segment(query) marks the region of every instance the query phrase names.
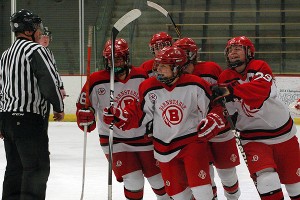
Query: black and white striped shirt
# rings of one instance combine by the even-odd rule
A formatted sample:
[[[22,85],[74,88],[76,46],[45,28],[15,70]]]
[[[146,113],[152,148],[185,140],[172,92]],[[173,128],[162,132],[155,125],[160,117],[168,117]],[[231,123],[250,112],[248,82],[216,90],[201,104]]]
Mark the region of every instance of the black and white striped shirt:
[[[47,47],[45,47],[45,48],[51,57],[53,64],[55,68],[55,72],[58,78],[58,85],[60,89],[63,88],[63,82],[58,72],[57,66],[56,64],[56,60],[55,60],[53,52]]]
[[[46,99],[53,105],[53,110],[56,112],[63,112],[64,108],[63,101],[59,88],[59,82],[54,64],[50,55],[43,46],[23,38],[19,38],[1,55],[0,70],[0,96],[1,100],[0,107],[0,112],[29,112],[43,115],[47,112]]]

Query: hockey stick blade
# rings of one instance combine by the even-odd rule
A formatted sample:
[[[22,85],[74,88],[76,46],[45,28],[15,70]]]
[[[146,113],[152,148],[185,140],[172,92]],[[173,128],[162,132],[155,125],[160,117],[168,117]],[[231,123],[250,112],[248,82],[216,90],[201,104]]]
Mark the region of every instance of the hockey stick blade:
[[[180,39],[181,37],[181,33],[178,28],[173,19],[167,10],[166,10],[161,6],[153,2],[149,1],[147,1],[147,4],[148,6],[153,8],[157,10],[164,15],[166,16],[164,17],[169,17],[170,21],[171,19],[172,24],[174,27],[177,34]]]
[[[164,15],[166,16],[164,17],[168,17],[168,10],[167,12],[164,8],[157,4],[153,2],[149,1],[147,1],[147,4],[148,6],[153,8],[159,11],[160,12]]]
[[[132,9],[120,18],[114,25],[112,29],[111,36],[111,44],[112,42],[111,50],[112,62],[112,66],[110,76],[110,105],[113,106],[114,98],[114,65],[115,65],[114,61],[114,57],[115,41],[118,34],[123,28],[136,19],[141,16],[141,11],[138,9]],[[110,129],[112,129],[111,127]]]
[[[114,25],[112,29],[113,37],[114,39],[118,33],[126,26],[131,22],[138,18],[140,15],[141,17],[141,11],[138,9],[134,9],[130,11],[120,18]]]

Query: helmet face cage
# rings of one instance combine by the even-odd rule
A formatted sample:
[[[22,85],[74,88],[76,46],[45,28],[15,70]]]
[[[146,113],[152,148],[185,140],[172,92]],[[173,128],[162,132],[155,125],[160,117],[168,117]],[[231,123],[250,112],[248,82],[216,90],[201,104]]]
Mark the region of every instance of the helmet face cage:
[[[20,32],[22,33],[26,31],[36,31],[37,29],[41,29],[42,32],[43,30],[43,26],[42,21],[40,17],[34,14],[31,11],[23,9],[13,14],[10,18],[10,23],[12,32]]]
[[[124,66],[116,67],[115,66],[114,71],[116,75],[121,73],[129,69],[129,48],[127,42],[123,39],[116,39],[115,43],[115,47],[114,58],[121,58],[123,59],[125,63]],[[108,40],[105,45],[105,47],[103,51],[103,60],[105,67],[106,70],[110,71],[111,67],[109,63],[111,63],[112,59],[111,48],[112,47],[111,42],[112,41]]]
[[[154,54],[155,54],[155,50],[158,50],[156,51],[163,49],[163,48],[168,46],[172,46],[172,43],[169,41],[164,41],[166,42],[162,42],[154,44],[151,46],[149,46],[150,50],[151,53]]]
[[[241,37],[235,37],[228,41],[225,49],[224,52],[225,57],[228,67],[233,68],[237,67],[244,63],[245,62],[238,61],[238,63],[231,63],[228,57],[229,51],[230,48],[234,46],[240,46],[244,48],[246,60],[246,64],[248,64],[250,60],[254,58],[255,52],[255,48],[251,40],[244,36],[239,36]]]
[[[159,72],[155,71],[156,75],[158,81],[162,82],[168,85],[170,84],[178,77],[182,74],[183,70],[187,63],[187,58],[185,53],[184,50],[174,46],[170,46],[172,47],[164,47],[155,57],[154,68],[156,68],[160,64],[170,65],[173,72],[173,76],[171,77],[165,77],[161,75],[157,73]]]
[[[167,46],[172,46],[172,37],[168,34],[165,32],[159,32],[161,33],[154,34],[151,39],[149,43],[150,52],[153,54],[155,54],[155,50],[160,50]]]
[[[46,36],[48,36],[50,41],[52,41],[52,33],[53,32],[49,31],[48,27],[44,27],[43,35]]]
[[[185,37],[185,38],[178,39],[173,45],[178,47],[184,50],[187,56],[189,62],[197,63],[197,56],[198,48],[195,42],[195,41],[190,38]]]

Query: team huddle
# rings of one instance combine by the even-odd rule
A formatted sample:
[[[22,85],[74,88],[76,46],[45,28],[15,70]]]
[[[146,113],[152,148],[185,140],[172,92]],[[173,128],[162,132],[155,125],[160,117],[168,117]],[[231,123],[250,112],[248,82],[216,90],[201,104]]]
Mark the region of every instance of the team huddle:
[[[236,143],[236,137],[241,141],[240,145],[246,155],[245,159],[252,179],[261,199],[266,200],[278,200],[283,199],[281,184],[285,185],[287,192],[291,199],[300,199],[300,157],[299,144],[296,134],[296,129],[288,109],[278,98],[274,77],[270,68],[266,62],[254,59],[255,48],[251,40],[244,36],[232,38],[226,44],[224,52],[228,68],[223,71],[218,64],[208,61],[197,61],[198,48],[194,40],[188,37],[180,38],[174,42],[171,36],[165,32],[160,32],[153,35],[149,43],[153,58],[144,62],[138,67],[132,66],[129,61],[129,48],[127,42],[121,38],[116,39],[114,58],[114,87],[115,97],[113,107],[109,103],[110,79],[110,71],[112,67],[111,40],[106,42],[103,52],[105,68],[90,75],[89,88],[83,87],[77,103],[77,124],[83,130],[86,125],[89,132],[96,128],[96,120],[102,149],[107,158],[109,153],[109,126],[113,123],[113,161],[112,168],[117,180],[124,183],[124,194],[127,199],[143,199],[144,177],[148,180],[158,200],[172,199],[177,200],[190,200],[195,199],[208,200],[217,199],[217,190],[214,180],[214,168],[222,182],[225,197],[230,200],[239,199],[241,194],[236,167],[241,164]],[[223,113],[225,109],[231,117],[229,121]],[[87,107],[86,102],[87,91],[89,98]],[[233,121],[235,131],[229,124]],[[234,132],[238,132],[239,136],[235,136]]]
[[[250,39],[244,36],[234,37],[226,43],[224,53],[227,67],[224,71],[217,63],[209,61],[198,61],[197,54],[199,50],[193,38],[183,37],[175,41],[167,32],[158,32],[151,37],[149,45],[153,58],[146,61],[137,67],[130,64],[129,55],[129,47],[125,39],[118,38],[114,41],[107,40],[103,50],[104,69],[92,73],[81,90],[76,106],[77,123],[79,128],[87,132],[92,132],[97,126],[100,144],[105,155],[110,162],[111,144],[113,145],[112,158],[112,167],[116,180],[124,183],[124,195],[127,200],[143,200],[145,177],[150,184],[158,200],[218,200],[217,189],[214,180],[214,171],[216,171],[221,181],[226,200],[238,200],[242,192],[239,186],[239,177],[236,168],[240,163],[238,147],[247,165],[253,184],[262,200],[284,200],[282,183],[291,200],[300,200],[300,152],[296,128],[288,108],[277,96],[276,80],[269,65],[264,60],[255,60],[255,48]],[[63,99],[66,95],[52,53],[48,48],[50,32],[43,27],[41,18],[27,10],[20,10],[12,15],[10,20],[12,32],[16,33],[16,41],[2,54],[0,62],[0,95],[1,99],[0,120],[0,136],[4,141],[7,163],[3,184],[2,199],[43,200],[46,194],[46,186],[50,172],[49,143],[47,130],[50,104],[53,108],[55,121],[61,121],[64,117],[64,106]],[[110,100],[111,80],[114,80],[114,98]],[[300,100],[293,105],[294,112],[300,112]],[[114,139],[110,140],[111,125]],[[45,43],[43,37],[48,37]]]

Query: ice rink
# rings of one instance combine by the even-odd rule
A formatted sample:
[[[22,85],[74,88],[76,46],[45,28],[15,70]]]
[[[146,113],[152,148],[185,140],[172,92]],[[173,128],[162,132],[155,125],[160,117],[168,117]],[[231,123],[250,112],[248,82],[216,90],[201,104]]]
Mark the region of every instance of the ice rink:
[[[83,155],[83,146],[84,136],[82,131],[77,126],[75,122],[50,122],[49,130],[51,166],[51,171],[48,183],[47,194],[47,200],[80,200],[82,183]],[[108,164],[105,158],[98,141],[98,135],[96,131],[88,134],[87,141],[87,149],[86,172],[85,183],[84,200],[103,200],[107,199],[108,183],[107,179],[108,169]],[[243,160],[241,160],[241,165],[237,167],[241,191],[242,194],[240,198],[242,200],[254,200],[259,199],[258,195],[252,181],[249,176],[247,169]],[[0,192],[2,195],[2,184],[6,163],[3,140],[0,140]],[[124,200],[123,189],[123,184],[115,181],[113,176],[113,185],[112,187],[114,200]],[[150,188],[147,181],[145,181],[145,185],[144,200],[155,200],[155,196]],[[225,200],[222,187],[219,179],[217,176],[215,180],[218,188],[218,200]],[[297,126],[298,130],[297,134],[299,139],[300,126]],[[284,188],[285,197],[289,199],[286,193]]]

